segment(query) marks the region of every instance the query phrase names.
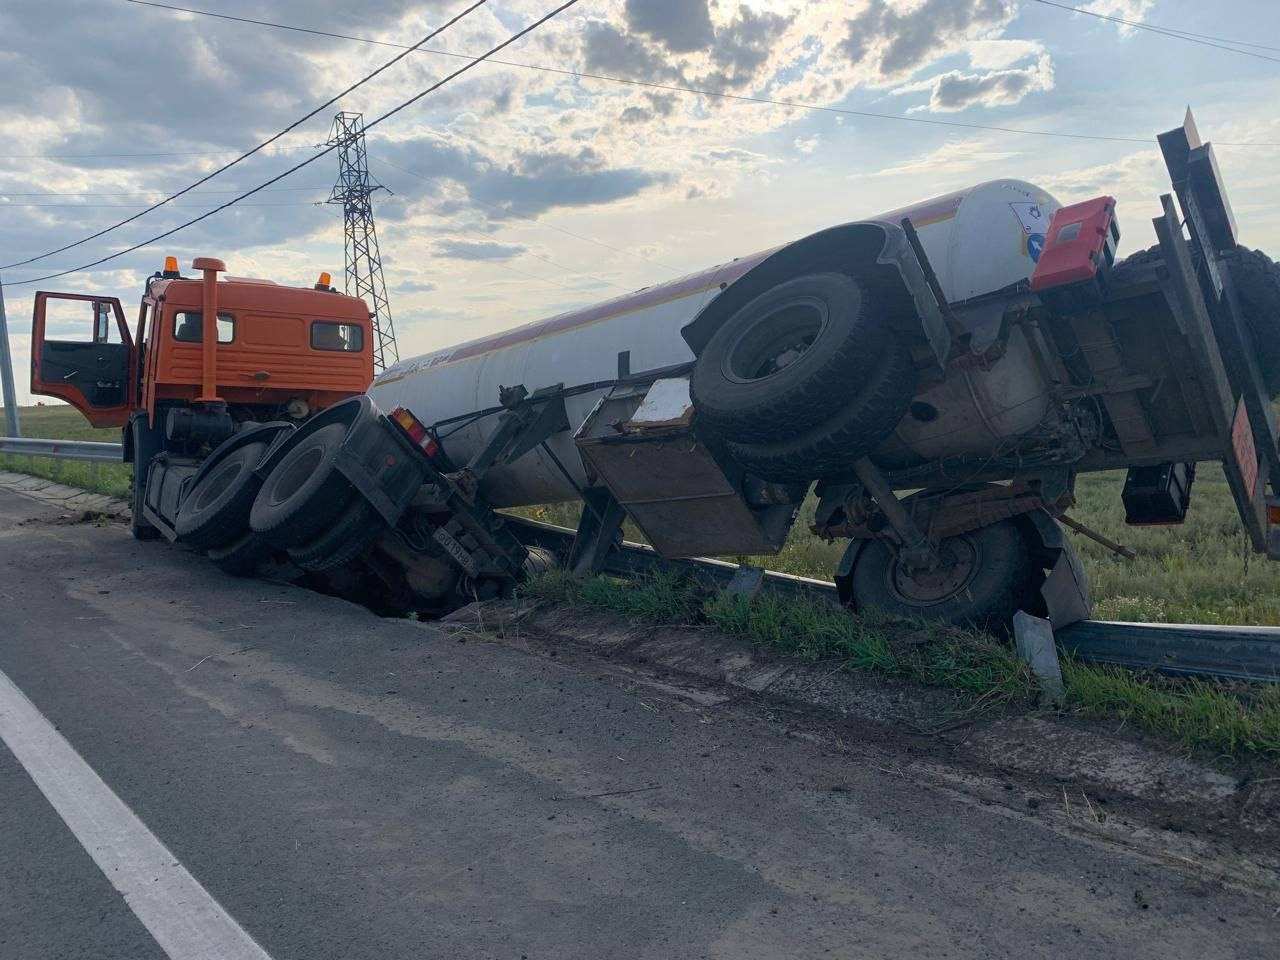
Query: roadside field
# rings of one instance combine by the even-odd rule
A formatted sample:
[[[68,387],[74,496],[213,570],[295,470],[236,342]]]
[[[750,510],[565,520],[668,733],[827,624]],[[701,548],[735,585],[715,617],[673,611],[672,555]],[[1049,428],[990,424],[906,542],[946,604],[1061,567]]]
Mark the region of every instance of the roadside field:
[[[0,454],[0,469],[19,472],[41,477],[69,485],[124,498],[128,496],[131,479],[131,467],[125,464],[95,463],[56,460],[48,458]],[[49,439],[120,443],[121,431],[117,428],[94,429],[75,408],[67,405],[48,405],[19,408],[20,428],[24,437]]]
[[[1129,562],[1086,538],[1072,535],[1088,567],[1099,619],[1265,625],[1280,625],[1280,567],[1251,553],[1220,468],[1204,464],[1198,474],[1188,521],[1180,527],[1136,528],[1125,526],[1120,496],[1124,472],[1086,475],[1078,481],[1078,505],[1070,512],[1074,518],[1137,552],[1137,559]],[[118,496],[127,496],[131,470],[124,465],[75,463],[38,458],[0,455],[0,469],[19,471]],[[844,545],[824,543],[808,531],[815,503],[810,500],[785,549],[776,557],[756,558],[764,566],[792,574],[828,578],[838,561]],[[92,429],[71,406],[23,407],[21,414],[24,436],[119,442],[119,429]],[[577,506],[565,504],[519,511],[532,518],[570,525],[576,524]],[[627,536],[638,539],[638,531],[629,528]]]

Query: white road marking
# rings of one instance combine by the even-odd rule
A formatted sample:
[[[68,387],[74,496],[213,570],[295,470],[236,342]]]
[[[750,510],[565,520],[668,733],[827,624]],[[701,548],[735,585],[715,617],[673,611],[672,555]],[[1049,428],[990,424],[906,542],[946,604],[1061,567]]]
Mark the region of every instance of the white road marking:
[[[271,960],[268,954],[249,936],[95,772],[10,679],[0,671],[0,736],[88,853],[171,960]]]

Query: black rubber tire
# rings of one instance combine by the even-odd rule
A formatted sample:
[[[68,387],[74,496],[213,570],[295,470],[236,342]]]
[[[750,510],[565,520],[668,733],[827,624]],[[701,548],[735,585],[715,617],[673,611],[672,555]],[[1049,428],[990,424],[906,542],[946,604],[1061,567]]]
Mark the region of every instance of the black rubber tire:
[[[1238,246],[1234,254],[1226,257],[1245,320],[1248,325],[1268,392],[1272,399],[1280,398],[1280,266],[1261,251]],[[1115,278],[1120,281],[1137,266],[1163,261],[1162,250],[1157,246],[1134,253],[1115,266]]]
[[[1003,521],[944,541],[940,548],[944,550],[951,541],[967,538],[977,556],[974,572],[962,591],[937,603],[923,605],[911,603],[894,588],[891,581],[896,563],[896,550],[887,541],[875,540],[867,544],[858,556],[851,574],[852,602],[857,609],[876,608],[893,616],[926,620],[956,626],[981,627],[1004,633],[1008,632],[1014,614],[1031,603],[1037,568],[1032,559],[1029,545],[1019,525],[1013,519]]]
[[[365,499],[358,497],[332,525],[311,542],[288,550],[289,559],[301,569],[314,573],[326,572],[346,565],[359,557],[387,527],[375,509]]]
[[[1280,266],[1260,251],[1238,247],[1235,255],[1229,261],[1240,304],[1250,331],[1268,393],[1273,400],[1280,397]]]
[[[731,442],[726,445],[730,456],[750,472],[766,480],[782,482],[804,482],[818,479],[835,480],[850,475],[854,462],[874,450],[890,435],[907,411],[915,392],[916,378],[911,352],[904,342],[891,341],[884,353],[880,365],[865,379],[863,389],[850,399],[849,404],[834,416],[784,442],[765,444]]]
[[[251,531],[245,533],[230,543],[208,551],[207,556],[219,569],[230,575],[240,577],[251,577],[270,557],[273,549],[270,543]]]
[[[250,511],[250,528],[280,548],[295,547],[313,540],[338,517],[356,494],[347,481],[334,467],[339,449],[349,430],[346,423],[333,423],[291,442],[291,446],[263,483]]]
[[[720,326],[701,353],[691,376],[690,395],[702,429],[721,439],[745,442],[767,442],[793,435],[796,424],[828,420],[844,406],[849,387],[871,375],[893,335],[871,290],[845,273],[822,273],[799,277],[776,286],[747,303]],[[790,363],[770,373],[761,374],[757,366],[776,351],[788,348],[797,331],[816,324],[811,344]]]
[[[161,538],[161,531],[144,519],[143,507],[145,500],[146,474],[150,467],[151,459],[155,452],[151,449],[154,444],[148,444],[142,433],[142,429],[136,419],[129,425],[133,455],[133,467],[130,484],[131,533],[135,540],[146,542]]]
[[[188,494],[179,509],[175,524],[179,540],[199,549],[211,549],[224,546],[242,537],[248,530],[249,513],[261,484],[253,472],[270,446],[267,442],[246,444],[233,450],[212,467]]]

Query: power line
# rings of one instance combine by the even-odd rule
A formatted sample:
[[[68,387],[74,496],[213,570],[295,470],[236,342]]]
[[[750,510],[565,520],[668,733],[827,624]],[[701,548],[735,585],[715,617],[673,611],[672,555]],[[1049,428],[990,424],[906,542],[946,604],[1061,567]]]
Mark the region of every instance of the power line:
[[[189,192],[264,149],[356,89],[379,75],[422,45],[437,36],[487,2],[489,0],[476,0],[470,6],[405,50],[288,126],[283,130],[206,175],[185,188],[114,224],[71,243],[29,258],[0,266],[0,271],[29,264],[77,247],[131,223],[169,202]]]
[[[121,203],[100,204],[90,203],[46,203],[26,201],[11,203],[0,202],[0,210],[10,207],[39,208],[102,209],[136,209],[137,204]],[[275,207],[323,205],[324,201],[319,199],[314,201],[286,201],[240,204],[245,207]],[[203,204],[170,204],[173,209],[190,209],[202,207]]]
[[[641,88],[689,94],[705,97],[815,111],[875,120],[890,120],[927,125],[1031,136],[1090,141],[1151,144],[1154,138],[1098,135],[1021,128],[849,109],[799,101],[781,100],[652,81],[640,80],[494,58],[489,63],[579,79],[594,80]],[[271,21],[236,16],[149,0],[124,0],[132,4],[341,40],[399,48],[404,46],[394,42],[327,31]],[[443,57],[470,59],[468,54],[423,47],[416,52]],[[1280,142],[1218,142],[1219,146],[1276,148]]]
[[[337,149],[338,144],[334,143],[254,188],[176,227],[97,260],[82,265],[39,277],[8,283],[8,287],[41,282],[96,267],[173,235],[220,212],[276,183]],[[415,103],[470,70],[489,57],[516,42],[565,10],[577,4],[581,0],[568,0],[478,57],[366,124],[364,130],[369,130]]]
[[[234,152],[231,148],[217,151],[125,153],[67,154],[0,154],[0,159],[39,159],[43,160],[82,159],[146,158],[200,156],[221,156]]]
[[[1233,40],[1169,28],[1106,14],[1050,0],[1033,0],[1043,5],[1146,31],[1267,61],[1280,63],[1280,58],[1238,48],[1244,46],[1280,52],[1280,48],[1265,45]]]
[[[84,192],[36,191],[23,192],[0,189],[0,199],[7,197],[131,197],[147,198],[161,191]],[[304,186],[270,188],[269,192],[303,192],[311,190],[324,191],[330,188],[326,185],[310,185]],[[241,188],[195,191],[192,195],[199,196],[214,194],[236,194]]]

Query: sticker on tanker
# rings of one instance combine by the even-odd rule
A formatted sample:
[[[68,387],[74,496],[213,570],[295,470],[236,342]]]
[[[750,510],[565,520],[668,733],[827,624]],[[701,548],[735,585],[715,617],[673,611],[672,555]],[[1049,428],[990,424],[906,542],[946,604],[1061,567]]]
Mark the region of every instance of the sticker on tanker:
[[[1045,238],[1049,224],[1042,205],[1036,202],[1015,202],[1010,204],[1022,228],[1022,252],[1037,264],[1044,248]]]

